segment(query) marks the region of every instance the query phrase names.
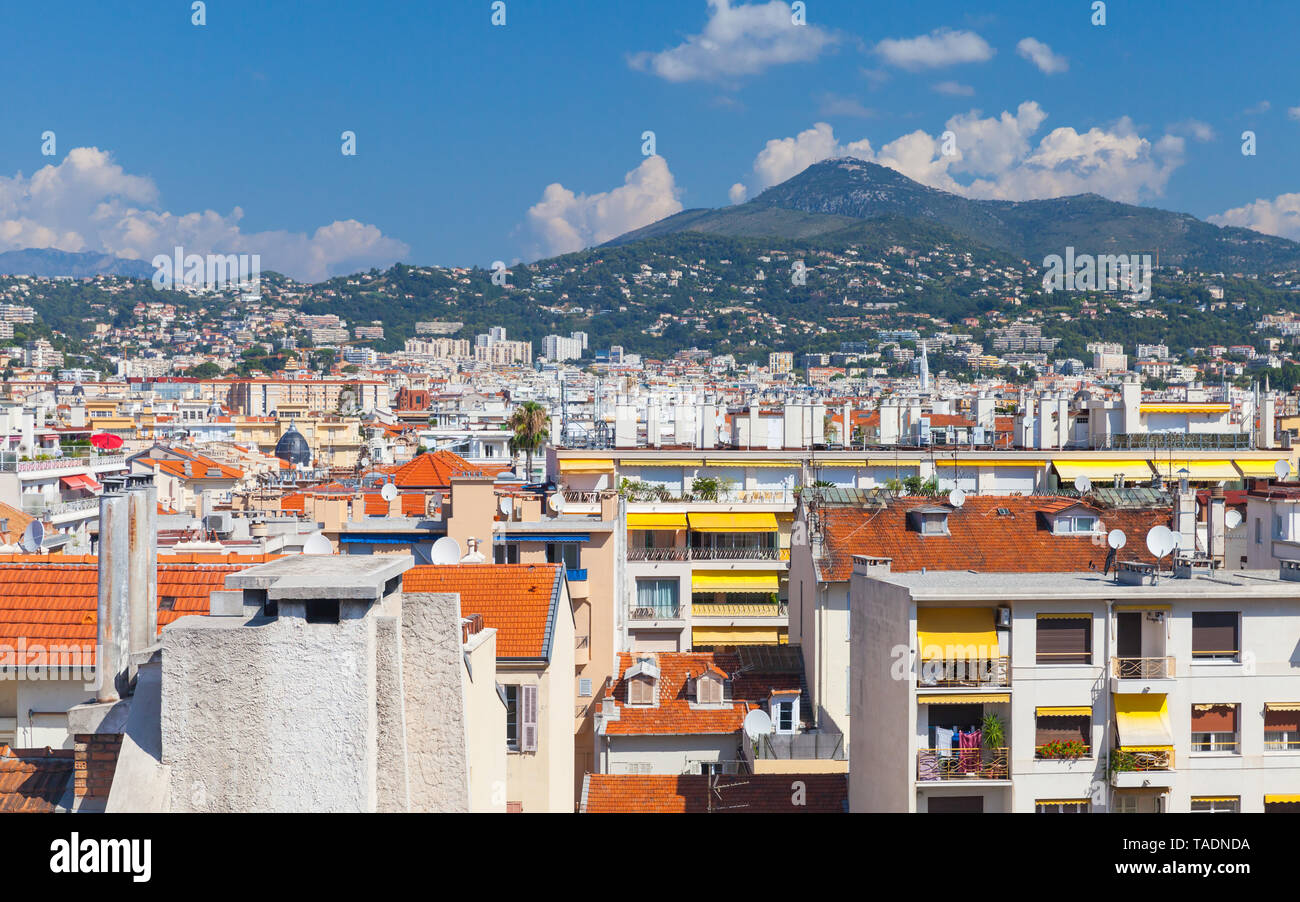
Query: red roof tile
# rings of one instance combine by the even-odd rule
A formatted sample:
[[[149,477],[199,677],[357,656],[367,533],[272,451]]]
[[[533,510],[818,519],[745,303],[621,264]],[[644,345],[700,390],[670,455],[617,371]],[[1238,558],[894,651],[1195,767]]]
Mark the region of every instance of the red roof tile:
[[[840,813],[847,810],[847,776],[842,774],[765,774],[724,776],[718,778],[713,810],[718,813]],[[704,813],[709,811],[709,777],[701,775],[631,775],[587,774],[584,784],[582,813]]]
[[[547,654],[547,633],[554,617],[569,614],[557,610],[559,599],[557,582],[564,577],[558,564],[461,564],[457,565],[424,565],[411,568],[403,575],[403,590],[409,593],[456,593],[460,595],[462,617],[481,614],[485,627],[497,629],[496,649],[499,658],[544,658]]]
[[[478,467],[450,451],[440,450],[420,455],[393,471],[393,480],[400,488],[429,488],[446,489],[450,487],[452,475],[491,478],[506,467]]]
[[[55,811],[66,792],[74,770],[73,750],[30,749],[16,750],[0,745],[0,813],[26,812],[47,813]]]

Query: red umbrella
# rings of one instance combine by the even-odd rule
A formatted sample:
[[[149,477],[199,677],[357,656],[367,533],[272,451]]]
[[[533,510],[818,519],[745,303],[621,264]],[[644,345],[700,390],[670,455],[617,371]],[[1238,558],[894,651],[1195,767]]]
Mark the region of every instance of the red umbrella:
[[[108,433],[97,433],[91,437],[90,442],[97,449],[110,451],[121,448],[123,444],[123,440],[119,435]]]

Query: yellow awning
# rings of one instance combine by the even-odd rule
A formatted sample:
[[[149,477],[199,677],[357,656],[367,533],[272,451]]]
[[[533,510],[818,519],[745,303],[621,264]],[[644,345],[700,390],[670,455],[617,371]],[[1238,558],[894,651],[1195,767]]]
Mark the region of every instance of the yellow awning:
[[[738,627],[696,627],[692,629],[692,644],[697,646],[712,645],[788,644],[788,634],[782,629],[770,627],[748,626]]]
[[[575,474],[588,473],[609,473],[615,471],[613,460],[603,459],[561,459],[558,461],[559,467],[559,472],[563,474],[571,473]]]
[[[1087,798],[1075,798],[1073,799],[1044,799],[1036,800],[1035,804],[1039,807],[1056,804],[1088,804],[1092,801]]]
[[[1041,706],[1036,708],[1036,716],[1042,717],[1055,716],[1091,716],[1092,712],[1092,708],[1088,706],[1065,706],[1051,707]]]
[[[725,570],[719,571],[697,570],[692,572],[691,586],[693,592],[745,592],[762,593],[777,592],[779,588],[779,574],[774,571],[735,571]]]
[[[1240,471],[1243,477],[1258,478],[1267,478],[1276,476],[1275,467],[1277,460],[1248,460],[1234,459],[1233,463]]]
[[[1015,467],[1019,466],[1030,467],[1042,466],[1048,462],[1042,459],[1025,460],[1015,459],[941,459],[933,461],[936,467],[949,467],[953,466],[964,467],[974,466],[979,467]]]
[[[765,468],[775,468],[780,467],[799,468],[801,465],[801,460],[741,460],[733,462],[737,465],[741,466]]]
[[[987,704],[1010,703],[1010,693],[986,693],[981,694],[927,695],[917,695],[917,704],[946,705],[973,704]]]
[[[1213,402],[1205,403],[1200,402],[1192,403],[1154,403],[1141,403],[1139,409],[1141,413],[1177,413],[1200,414],[1218,414],[1228,412],[1232,409],[1230,403]]]
[[[625,466],[633,465],[643,467],[692,467],[705,465],[703,459],[642,459],[632,460],[624,459],[620,462]]]
[[[1180,470],[1187,469],[1187,478],[1193,480],[1235,480],[1241,478],[1240,473],[1230,460],[1224,459],[1190,461],[1191,460],[1161,460],[1157,459],[1154,463],[1158,474],[1167,478],[1177,479],[1183,475]]]
[[[920,608],[917,613],[918,648],[920,660],[986,660],[999,657],[999,645],[995,625],[995,609],[986,608]]]
[[[1240,797],[1236,796],[1210,797],[1211,796],[1194,796],[1190,798],[1193,803],[1200,802],[1210,802],[1214,803],[1223,802],[1234,802],[1239,801]]]
[[[1054,460],[1053,465],[1059,477],[1064,480],[1072,481],[1082,476],[1087,476],[1090,480],[1111,479],[1118,474],[1129,480],[1149,479],[1153,473],[1147,460],[1143,459],[1111,458]]]
[[[683,529],[687,527],[687,515],[683,513],[628,513],[627,518],[627,528],[632,529]]]
[[[1144,604],[1138,604],[1117,604],[1113,606],[1113,610],[1117,612],[1136,612],[1155,611],[1167,613],[1171,613],[1172,609],[1172,605]]]
[[[1278,794],[1272,795],[1266,794],[1264,800],[1266,804],[1291,803],[1300,803],[1300,794]]]
[[[1300,703],[1294,702],[1290,703],[1266,703],[1265,706],[1266,711],[1272,711],[1289,712],[1300,711]]]
[[[1036,619],[1069,619],[1073,620],[1080,619],[1091,619],[1092,615],[1088,613],[1074,613],[1040,612],[1036,614]]]
[[[751,532],[775,532],[779,530],[775,514],[762,512],[730,513],[710,513],[690,512],[689,523],[691,529],[703,532],[723,532],[728,533]]]
[[[1146,750],[1170,748],[1173,744],[1172,733],[1168,712],[1168,702],[1166,694],[1140,693],[1118,693],[1114,695],[1116,720],[1121,750]]]

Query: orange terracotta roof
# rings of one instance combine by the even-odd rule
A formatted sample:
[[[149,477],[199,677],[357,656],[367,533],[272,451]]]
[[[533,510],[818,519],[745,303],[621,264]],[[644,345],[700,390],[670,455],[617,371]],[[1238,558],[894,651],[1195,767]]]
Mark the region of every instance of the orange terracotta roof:
[[[53,564],[48,557],[17,555],[0,560],[0,646],[8,646],[0,666],[47,664],[47,650],[65,649],[63,663],[69,666],[88,665],[94,662],[97,612],[97,560],[91,556],[65,556]],[[267,555],[180,555],[158,566],[159,629],[182,616],[208,613],[210,591],[222,588],[226,575],[276,557]],[[20,640],[24,646],[23,661],[16,660]]]
[[[450,488],[452,475],[490,478],[508,467],[481,467],[471,464],[463,458],[447,450],[440,450],[419,455],[393,471],[394,482],[401,488]]]
[[[635,735],[664,734],[677,735],[730,733],[739,731],[747,713],[765,702],[773,689],[800,689],[798,673],[774,674],[740,673],[740,658],[734,652],[661,652],[656,655],[660,674],[658,681],[658,703],[653,706],[627,706],[627,682],[624,675],[635,664],[636,655],[620,653],[617,679],[608,695],[613,698],[620,717],[606,722],[605,731],[607,735]],[[726,706],[697,707],[688,696],[688,682],[707,669],[716,669],[724,675],[738,674],[731,687],[732,703]]]
[[[485,627],[497,629],[496,649],[498,658],[519,658],[540,659],[548,656],[549,633],[554,617],[570,614],[559,609],[558,584],[563,575],[559,564],[460,564],[456,565],[422,565],[411,568],[403,575],[403,590],[409,593],[455,592],[460,595],[462,616],[482,615]]]
[[[763,774],[718,777],[718,787],[723,800],[714,799],[716,813],[841,813],[847,810],[847,776],[843,774]],[[702,775],[634,775],[588,774],[584,780],[581,813],[704,813],[710,810],[708,799],[710,777]],[[792,784],[795,780],[804,784],[803,804],[796,804]]]
[[[0,745],[0,813],[26,812],[31,813],[48,813],[56,811],[67,790],[74,771],[74,754],[72,750],[30,749],[15,750],[6,745]]]
[[[886,510],[827,506],[820,511],[825,536],[818,562],[824,581],[848,581],[852,572],[852,556],[856,554],[891,558],[892,571],[943,570],[973,570],[983,572],[1076,572],[1103,568],[1109,547],[1090,536],[1054,535],[1040,514],[1051,514],[1082,502],[1058,497],[969,495],[962,507],[948,512],[948,535],[923,535],[907,524],[907,511],[920,507],[945,506],[931,498],[909,497],[896,500]],[[1131,539],[1119,558],[1153,561],[1140,539],[1153,525],[1169,525],[1171,510],[1167,507],[1132,510],[1092,508],[1108,529],[1122,528]]]

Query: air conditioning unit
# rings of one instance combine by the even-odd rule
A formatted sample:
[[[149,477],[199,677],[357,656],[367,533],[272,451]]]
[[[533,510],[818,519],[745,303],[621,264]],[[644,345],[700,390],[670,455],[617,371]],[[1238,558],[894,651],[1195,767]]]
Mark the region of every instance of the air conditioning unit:
[[[1010,628],[1011,624],[1011,609],[1006,606],[1001,606],[997,608],[997,626],[1000,628]]]
[[[224,511],[206,514],[204,518],[204,528],[215,532],[219,534],[227,534],[231,532],[233,528],[233,517],[230,511]]]

